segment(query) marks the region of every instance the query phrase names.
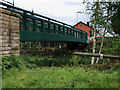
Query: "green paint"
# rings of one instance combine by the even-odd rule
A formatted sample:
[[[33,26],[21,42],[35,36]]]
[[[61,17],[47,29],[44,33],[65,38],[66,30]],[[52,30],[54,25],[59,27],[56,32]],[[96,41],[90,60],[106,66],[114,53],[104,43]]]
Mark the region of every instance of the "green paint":
[[[20,24],[20,41],[58,41],[75,42],[84,43],[88,44],[89,42],[87,38],[88,38],[87,32],[81,30],[72,26],[56,20],[40,15],[23,9],[16,7],[14,7],[14,10],[10,9],[4,8],[3,9],[20,14],[23,17],[19,18],[21,19]],[[2,3],[2,5],[11,7],[12,9],[13,7],[13,6],[6,4]],[[22,26],[23,24],[23,28]]]
[[[20,40],[23,41],[63,41],[74,42],[87,43],[87,40],[84,38],[79,38],[71,36],[64,35],[60,34],[55,34],[43,32],[35,32],[24,30],[25,31],[20,31]]]

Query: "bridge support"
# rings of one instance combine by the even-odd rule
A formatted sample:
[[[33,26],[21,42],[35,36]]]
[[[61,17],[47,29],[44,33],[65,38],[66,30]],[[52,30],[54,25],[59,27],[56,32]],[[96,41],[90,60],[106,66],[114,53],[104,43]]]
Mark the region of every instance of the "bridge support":
[[[19,27],[20,15],[19,15],[15,13],[10,12],[0,8],[0,57],[3,56],[8,56],[12,54],[18,55],[20,54],[20,50],[19,43],[20,43],[19,36]]]

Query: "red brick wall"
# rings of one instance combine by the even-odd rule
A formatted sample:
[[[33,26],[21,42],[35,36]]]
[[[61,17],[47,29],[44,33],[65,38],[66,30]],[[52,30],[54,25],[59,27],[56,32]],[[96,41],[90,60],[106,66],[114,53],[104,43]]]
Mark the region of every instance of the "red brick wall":
[[[88,33],[88,37],[90,37],[90,32],[88,31],[92,31],[92,29],[86,25],[82,23],[78,23],[78,24],[74,26],[76,27],[87,32]]]

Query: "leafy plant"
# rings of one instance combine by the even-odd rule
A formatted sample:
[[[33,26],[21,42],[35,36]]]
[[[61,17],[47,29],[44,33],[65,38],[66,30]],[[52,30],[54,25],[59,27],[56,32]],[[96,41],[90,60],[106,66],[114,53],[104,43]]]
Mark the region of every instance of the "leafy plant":
[[[9,69],[13,67],[19,68],[19,67],[22,62],[20,58],[19,57],[12,54],[13,55],[3,57],[2,60],[2,69],[4,70]]]
[[[80,61],[82,60],[80,59],[75,55],[76,56],[74,56],[70,59],[70,63],[74,65],[74,66],[78,66]]]

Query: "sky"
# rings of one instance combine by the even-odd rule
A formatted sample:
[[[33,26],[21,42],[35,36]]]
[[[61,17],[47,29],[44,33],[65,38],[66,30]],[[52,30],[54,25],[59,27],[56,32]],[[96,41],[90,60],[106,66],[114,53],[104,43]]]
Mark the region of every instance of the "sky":
[[[32,11],[33,9],[34,11],[34,12],[45,16],[50,17],[50,18],[55,19],[60,21],[71,25],[75,25],[77,22],[82,21],[85,23],[88,21],[89,21],[90,16],[89,16],[86,14],[76,13],[84,10],[85,10],[85,4],[82,3],[83,0],[14,0],[15,4],[15,6],[22,8],[26,10]],[[5,0],[11,2],[12,4],[13,0],[12,0]]]

